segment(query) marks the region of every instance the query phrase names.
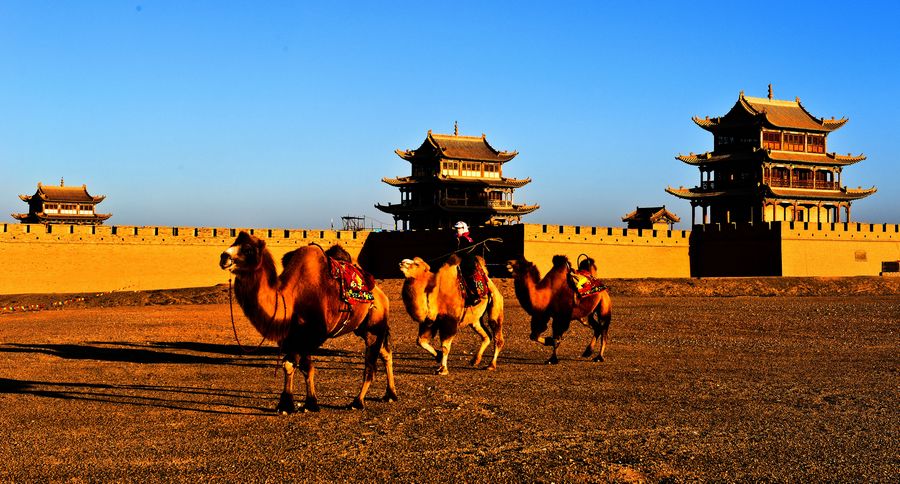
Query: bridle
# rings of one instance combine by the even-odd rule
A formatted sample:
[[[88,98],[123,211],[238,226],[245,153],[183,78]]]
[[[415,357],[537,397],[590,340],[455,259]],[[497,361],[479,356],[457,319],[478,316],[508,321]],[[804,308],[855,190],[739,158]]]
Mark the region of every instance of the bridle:
[[[229,307],[233,334],[239,348],[245,354],[252,354],[259,350],[267,338],[264,336],[256,348],[247,350],[242,344],[237,334],[233,308],[233,292],[232,281],[229,277]],[[277,315],[278,303],[278,295],[280,295],[282,300],[282,304],[284,307],[284,296],[276,290],[276,302],[275,311],[273,312],[272,323]],[[285,309],[285,315],[286,313],[286,307]]]

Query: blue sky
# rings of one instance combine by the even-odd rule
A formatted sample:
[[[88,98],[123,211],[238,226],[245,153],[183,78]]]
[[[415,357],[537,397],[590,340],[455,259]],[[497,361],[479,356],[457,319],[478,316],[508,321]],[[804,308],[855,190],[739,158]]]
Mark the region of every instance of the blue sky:
[[[674,159],[677,154],[712,150],[712,135],[696,126],[690,116],[723,116],[741,92],[763,98],[772,82],[776,99],[800,99],[818,117],[849,117],[849,123],[829,137],[829,151],[864,153],[869,159],[845,169],[842,180],[846,186],[879,187],[877,194],[853,204],[854,221],[900,223],[900,150],[896,131],[900,114],[900,31],[897,27],[898,9],[893,2],[366,2],[5,1],[0,4],[0,209],[4,215],[28,209],[17,195],[34,193],[37,182],[87,186],[92,193],[108,195],[100,206],[114,225],[327,228],[343,215],[365,216],[393,228],[391,217],[374,209],[374,203],[400,202],[399,191],[379,181],[382,177],[409,175],[410,167],[393,150],[418,148],[428,129],[449,134],[458,120],[461,134],[485,135],[494,147],[521,153],[504,167],[504,176],[534,180],[515,194],[515,202],[541,204],[541,209],[523,219],[530,223],[622,226],[621,217],[638,206],[664,205],[683,218],[679,228],[690,228],[690,205],[664,192],[665,186],[697,186],[699,170]]]

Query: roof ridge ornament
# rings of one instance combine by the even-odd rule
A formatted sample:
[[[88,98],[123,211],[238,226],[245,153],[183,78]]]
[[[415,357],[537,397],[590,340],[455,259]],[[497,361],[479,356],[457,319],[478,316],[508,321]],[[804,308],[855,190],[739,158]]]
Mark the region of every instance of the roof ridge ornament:
[[[64,187],[64,178],[61,177],[60,183],[60,187]]]
[[[769,83],[768,86],[768,99],[771,100],[773,99],[773,87],[771,83]]]
[[[458,130],[458,122],[456,121],[454,121],[454,136],[458,136],[459,131]]]

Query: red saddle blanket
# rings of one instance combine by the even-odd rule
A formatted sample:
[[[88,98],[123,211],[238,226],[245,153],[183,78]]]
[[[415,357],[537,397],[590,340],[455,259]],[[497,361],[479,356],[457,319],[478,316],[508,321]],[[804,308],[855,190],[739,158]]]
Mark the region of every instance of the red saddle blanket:
[[[466,306],[471,306],[487,296],[489,292],[488,281],[487,275],[480,265],[476,265],[471,280],[467,280],[463,275],[461,270],[458,270],[458,283],[461,294],[466,301]]]
[[[587,271],[575,270],[569,272],[569,280],[573,287],[578,297],[581,298],[600,292],[607,290],[607,287],[600,279],[593,276]]]
[[[375,278],[351,263],[331,258],[329,259],[331,275],[339,282],[341,296],[344,301],[350,303],[371,303],[374,299],[373,290],[375,286]]]

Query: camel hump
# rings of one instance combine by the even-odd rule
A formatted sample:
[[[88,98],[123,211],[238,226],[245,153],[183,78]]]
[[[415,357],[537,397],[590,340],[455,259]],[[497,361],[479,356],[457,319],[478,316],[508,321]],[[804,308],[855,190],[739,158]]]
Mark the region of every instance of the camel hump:
[[[282,260],[282,267],[287,267],[294,256],[295,256],[299,249],[295,249],[283,255]]]
[[[451,266],[460,265],[461,261],[460,257],[456,254],[452,254],[447,260],[444,264]]]
[[[593,273],[595,273],[597,268],[594,259],[589,257],[584,258],[578,265],[578,270]]]
[[[567,257],[563,255],[557,255],[552,258],[552,263],[553,267],[569,266],[569,262]]]
[[[325,252],[326,256],[336,260],[352,263],[352,258],[350,254],[339,244],[334,244]]]

